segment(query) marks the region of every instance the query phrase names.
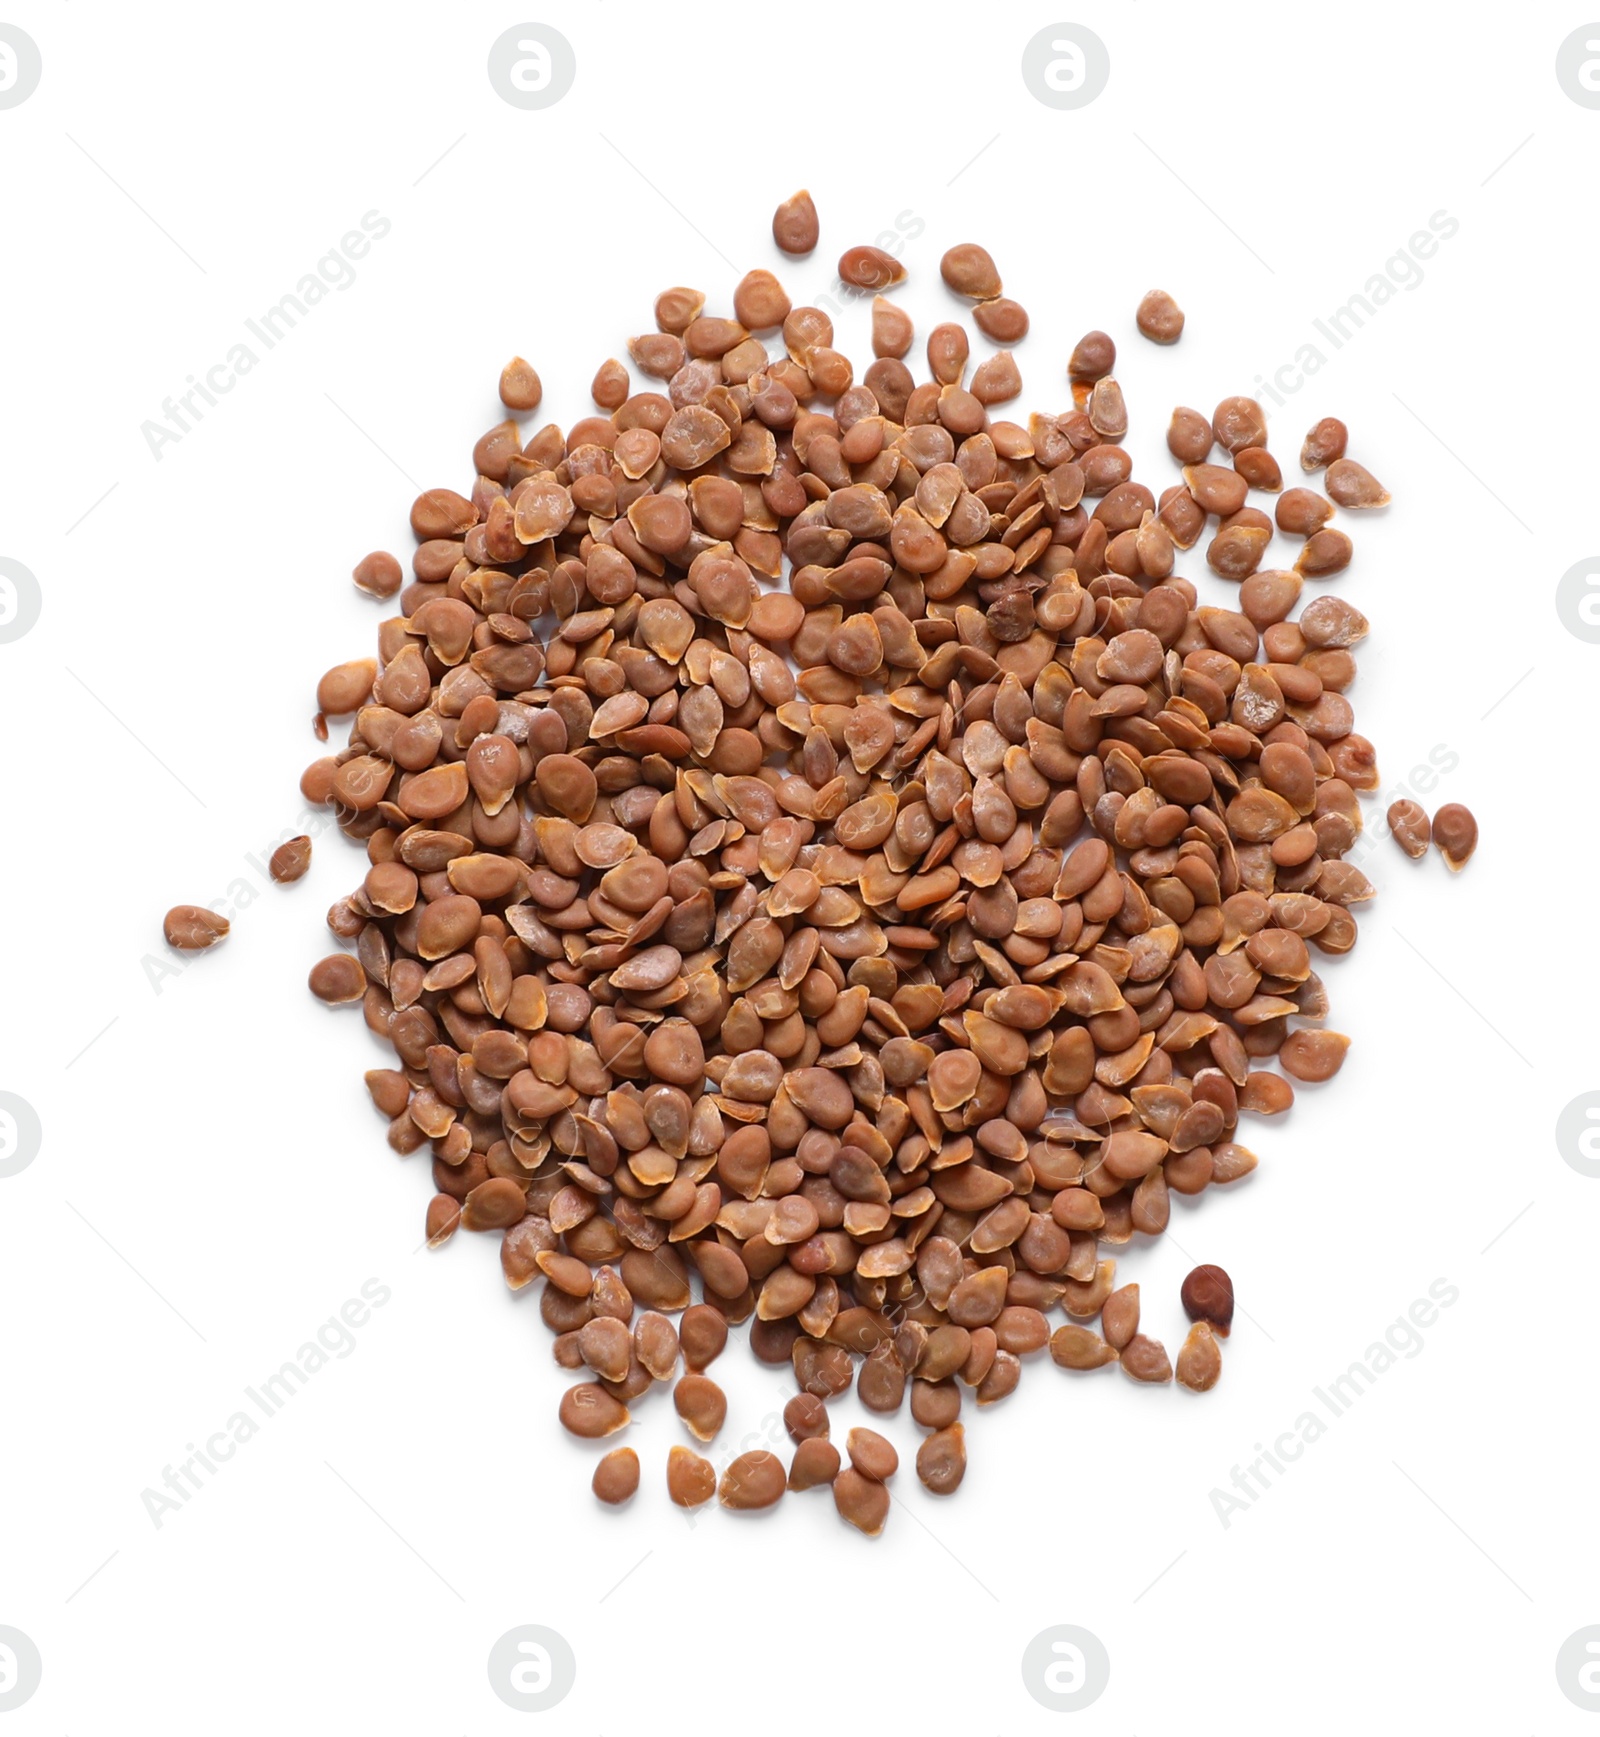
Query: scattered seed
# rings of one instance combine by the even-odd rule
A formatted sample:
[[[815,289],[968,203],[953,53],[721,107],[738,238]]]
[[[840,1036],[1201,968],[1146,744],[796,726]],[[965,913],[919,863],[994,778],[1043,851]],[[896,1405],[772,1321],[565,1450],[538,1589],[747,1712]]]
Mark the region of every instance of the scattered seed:
[[[1136,323],[1141,334],[1152,341],[1164,345],[1174,344],[1181,335],[1184,325],[1184,314],[1170,294],[1164,290],[1152,289],[1141,299],[1136,314]]]
[[[507,363],[501,374],[499,384],[499,396],[504,405],[515,412],[524,413],[534,410],[542,400],[542,383],[536,370],[523,357],[517,356]]]
[[[325,958],[312,968],[308,980],[312,993],[319,999],[331,1005],[344,1004],[362,999],[367,987],[366,974],[358,959],[348,954],[335,954]]]
[[[640,1463],[635,1449],[623,1447],[609,1451],[600,1459],[593,1474],[592,1487],[597,1499],[609,1505],[619,1505],[629,1500],[637,1491],[640,1480]]]
[[[179,904],[168,911],[163,923],[165,939],[170,946],[181,951],[199,951],[213,946],[229,934],[230,924],[227,919],[203,907]]]
[[[1406,855],[1414,860],[1419,859],[1426,854],[1431,838],[1430,822],[1426,810],[1411,798],[1400,798],[1391,804],[1387,812],[1386,819],[1391,835]]]
[[[312,854],[312,841],[308,835],[299,835],[276,848],[269,861],[269,874],[274,881],[281,884],[291,883],[301,878],[309,870]]]
[[[791,255],[806,255],[817,246],[820,230],[817,212],[809,192],[802,190],[780,204],[775,211],[772,224],[773,239],[780,250]]]
[[[357,588],[375,598],[386,599],[398,593],[403,583],[403,573],[399,562],[393,555],[382,551],[375,551],[362,558],[353,569],[352,578]]]
[[[859,289],[882,290],[902,281],[906,275],[904,268],[893,255],[873,245],[857,245],[846,250],[838,262],[838,275],[843,282]]]
[[[1342,458],[1347,445],[1348,431],[1342,421],[1332,417],[1325,417],[1315,424],[1308,433],[1302,446],[1300,461],[1303,471],[1312,472]]]
[[[1449,803],[1439,808],[1433,816],[1431,828],[1432,838],[1449,868],[1458,872],[1474,854],[1478,839],[1477,822],[1469,809],[1458,803]]]
[[[976,243],[965,243],[950,247],[941,258],[940,269],[943,280],[954,293],[981,302],[999,297],[1003,286],[992,256]]]

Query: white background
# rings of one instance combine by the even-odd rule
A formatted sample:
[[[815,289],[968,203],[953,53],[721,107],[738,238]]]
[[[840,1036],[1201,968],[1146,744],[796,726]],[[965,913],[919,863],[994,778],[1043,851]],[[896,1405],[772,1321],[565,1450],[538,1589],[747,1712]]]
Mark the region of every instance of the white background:
[[[529,1724],[490,1693],[488,1649],[513,1624],[554,1626],[578,1656],[577,1687],[545,1725],[593,1734],[699,1708],[785,1730],[936,1715],[953,1728],[1109,1732],[1586,1729],[1555,1680],[1559,1644],[1599,1616],[1593,1509],[1596,1183],[1561,1162],[1555,1117],[1594,1086],[1594,648],[1561,627],[1556,581],[1594,548],[1594,182],[1600,115],[1563,94],[1554,57],[1583,11],[1166,4],[982,8],[572,4],[548,14],[472,4],[142,8],[65,1],[5,8],[41,47],[43,83],[0,123],[4,225],[0,549],[39,577],[43,617],[0,655],[6,788],[4,1088],[37,1108],[43,1152],[0,1187],[1,1618],[39,1646],[44,1684],[4,1730],[506,1732]],[[1242,1310],[1209,1397],[1035,1366],[1003,1407],[965,1414],[972,1470],[954,1500],[917,1485],[909,1415],[890,1425],[904,1460],[887,1534],[871,1543],[840,1526],[823,1491],[756,1521],[670,1508],[661,1469],[679,1428],[664,1393],[640,1408],[644,1490],[626,1512],[599,1511],[586,1488],[592,1456],[555,1425],[561,1386],[533,1293],[506,1294],[492,1237],[417,1254],[428,1173],[390,1153],[359,1076],[383,1059],[356,1012],[327,1013],[304,990],[329,904],[359,881],[363,857],[329,829],[305,882],[272,889],[259,864],[299,822],[317,674],[370,648],[382,611],[347,580],[368,548],[408,549],[412,484],[465,486],[505,358],[526,353],[564,425],[667,283],[699,284],[723,310],[743,269],[777,268],[797,303],[834,291],[833,260],[908,212],[921,223],[901,297],[925,329],[959,313],[936,276],[946,245],[981,239],[1032,316],[1021,409],[1065,404],[1064,357],[1091,325],[1116,336],[1139,476],[1159,489],[1175,476],[1161,438],[1174,403],[1209,409],[1318,342],[1328,364],[1273,412],[1272,443],[1291,475],[1303,430],[1333,412],[1395,497],[1387,514],[1343,516],[1358,553],[1332,585],[1372,618],[1353,698],[1392,795],[1435,748],[1459,761],[1423,799],[1471,804],[1483,844],[1460,878],[1378,840],[1359,858],[1380,887],[1353,955],[1327,969],[1335,1025],[1355,1039],[1338,1081],[1241,1135],[1262,1157],[1249,1182],[1176,1205],[1170,1237],[1120,1262],[1143,1286],[1147,1329],[1178,1349],[1180,1277],[1199,1259],[1231,1270]],[[139,430],[372,209],[393,224],[359,269],[158,463]],[[373,1277],[393,1293],[336,1359],[159,1530],[140,1499]],[[1440,1278],[1460,1299],[1256,1504],[1223,1526],[1210,1497]],[[1089,1627],[1110,1652],[1111,1686],[1091,1710],[1063,1718],[1028,1697],[1019,1667],[1028,1640],[1057,1622]],[[555,23],[576,51],[576,86],[548,112],[513,110],[488,85],[488,44],[526,17]],[[1108,45],[1110,86],[1078,113],[1042,107],[1018,73],[1034,31],[1075,16]],[[1337,353],[1311,325],[1364,289],[1440,211],[1460,229]],[[792,1384],[733,1345],[716,1370],[733,1399],[721,1453],[768,1435]],[[178,900],[234,907],[228,943],[155,988],[162,912]],[[817,254],[783,262],[767,228],[774,203],[804,184],[823,213]],[[1143,343],[1131,312],[1152,283],[1173,291],[1190,321],[1175,350]],[[840,319],[841,347],[866,363],[866,306]],[[1178,568],[1226,602],[1196,550]]]

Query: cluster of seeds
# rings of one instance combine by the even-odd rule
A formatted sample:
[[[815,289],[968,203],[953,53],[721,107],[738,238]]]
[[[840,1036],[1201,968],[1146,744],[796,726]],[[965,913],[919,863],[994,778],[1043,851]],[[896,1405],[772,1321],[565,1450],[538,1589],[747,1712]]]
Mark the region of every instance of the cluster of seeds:
[[[1301,590],[1351,559],[1332,512],[1388,500],[1331,421],[1311,431],[1301,463],[1327,470],[1328,499],[1301,487],[1279,494],[1275,528],[1304,540],[1292,570],[1260,567],[1275,524],[1248,496],[1282,488],[1260,407],[1245,397],[1174,413],[1167,441],[1183,475],[1159,494],[1133,478],[1112,338],[1090,332],[1070,359],[1071,408],[1002,421],[989,413],[1022,385],[1005,350],[976,365],[959,322],[934,327],[918,381],[910,315],[882,296],[873,307],[874,360],[859,380],[821,309],[793,305],[771,272],[749,272],[722,316],[691,289],[668,289],[628,353],[594,375],[595,411],[566,430],[502,420],[476,442],[470,491],[430,488],[412,506],[412,582],[387,553],[360,562],[356,585],[401,606],[378,630],[378,653],[323,676],[319,716],[355,715],[348,746],[310,766],[301,784],[368,853],[366,879],[327,919],[353,948],[317,965],[310,986],[326,1002],[358,1002],[399,1063],[366,1076],[396,1152],[432,1154],[428,1239],[494,1230],[513,1289],[537,1280],[558,1363],[585,1376],[561,1401],[561,1422],[585,1439],[611,1435],[652,1384],[669,1381],[688,1432],[711,1440],[727,1406],[704,1370],[742,1320],[757,1358],[793,1366],[795,1462],[742,1454],[721,1479],[722,1502],[750,1509],[824,1481],[853,1525],[881,1529],[896,1452],[871,1430],[829,1447],[824,1400],[854,1385],[864,1406],[923,1426],[918,1476],[943,1493],[963,1476],[962,1389],[986,1406],[1011,1393],[1030,1354],[1159,1383],[1174,1374],[1161,1343],[1139,1332],[1139,1287],[1115,1284],[1115,1250],[1167,1227],[1171,1197],[1235,1181],[1257,1162],[1236,1137],[1240,1115],[1277,1115],[1345,1058],[1314,963],[1352,949],[1368,879],[1345,861],[1379,773],[1346,697],[1366,619],[1346,601]],[[1215,1383],[1233,1299],[1225,1274],[1201,1268],[1183,1298],[1194,1323],[1175,1373],[1195,1390]],[[941,266],[986,337],[1013,343],[1028,327],[985,249],[963,244]],[[710,1462],[677,1447],[666,1472],[672,1500],[693,1505],[719,1492]],[[1227,607],[1204,605],[1176,561],[1208,533],[1206,565],[1236,587]],[[892,256],[859,246],[839,261],[847,282],[882,290],[904,275]],[[800,194],[773,219],[785,252],[816,246],[816,209]],[[624,1501],[639,1484],[638,1457],[620,1448],[599,1463],[596,1495]],[[520,357],[500,380],[508,411],[534,410],[543,388]],[[1182,312],[1152,291],[1137,322],[1158,343],[1178,338]]]

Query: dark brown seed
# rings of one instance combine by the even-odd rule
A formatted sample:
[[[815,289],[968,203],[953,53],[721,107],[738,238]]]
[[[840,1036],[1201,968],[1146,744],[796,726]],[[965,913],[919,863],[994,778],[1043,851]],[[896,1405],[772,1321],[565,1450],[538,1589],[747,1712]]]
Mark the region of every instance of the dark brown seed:
[[[178,905],[169,910],[163,922],[164,937],[169,945],[181,951],[197,951],[213,946],[229,933],[230,925],[227,919],[203,907],[191,905]]]
[[[1478,828],[1475,818],[1469,809],[1457,802],[1441,806],[1434,814],[1431,827],[1432,838],[1449,868],[1458,872],[1474,853],[1478,840]]]
[[[1224,1337],[1229,1333],[1234,1311],[1233,1282],[1224,1269],[1213,1265],[1202,1265],[1192,1270],[1183,1281],[1180,1300],[1191,1321],[1206,1320]]]
[[[597,1464],[592,1481],[592,1487],[597,1499],[609,1505],[619,1505],[629,1500],[637,1491],[640,1480],[640,1464],[636,1451],[630,1448],[617,1448],[606,1453]]]

